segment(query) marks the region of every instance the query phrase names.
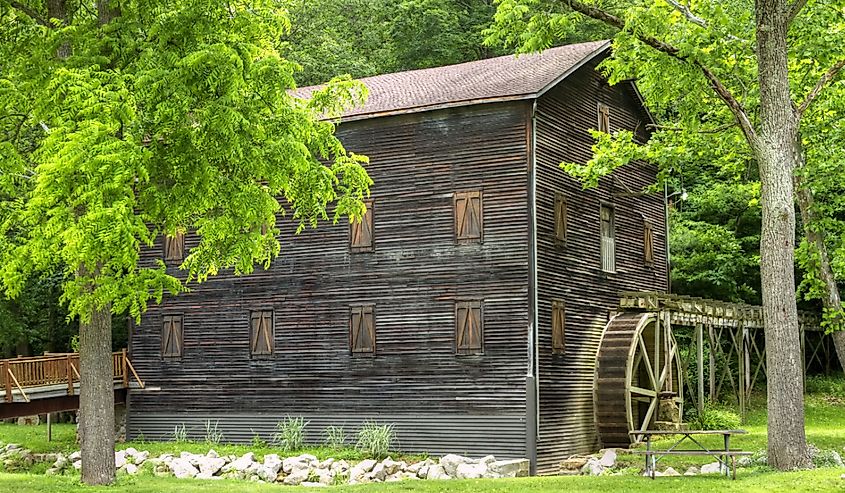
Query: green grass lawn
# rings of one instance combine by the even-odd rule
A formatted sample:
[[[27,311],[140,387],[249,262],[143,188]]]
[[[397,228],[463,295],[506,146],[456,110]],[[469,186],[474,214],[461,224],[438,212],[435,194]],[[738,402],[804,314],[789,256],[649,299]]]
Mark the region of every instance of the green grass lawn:
[[[438,493],[484,491],[489,493],[584,491],[588,492],[627,491],[685,492],[758,491],[845,491],[845,479],[839,479],[845,470],[829,468],[787,473],[776,472],[763,468],[739,469],[736,482],[719,476],[665,477],[653,480],[637,476],[643,464],[642,456],[621,454],[619,461],[620,467],[630,466],[625,475],[525,478],[506,480],[421,481],[330,487],[329,491],[346,491],[366,493],[399,492]],[[51,477],[40,474],[0,473],[0,492],[73,492],[130,491],[139,493],[180,492],[224,493],[277,491],[293,487],[274,484],[260,484],[230,480],[208,481],[155,477],[148,473],[133,477],[121,475],[116,486],[105,488],[91,488],[80,484],[78,475]],[[831,380],[825,381],[824,393],[816,392],[805,397],[807,440],[822,450],[835,450],[845,456],[845,380],[839,379],[831,389]],[[310,453],[320,458],[332,457],[356,460],[363,457],[361,453],[351,449],[339,451],[326,448],[314,448],[286,454],[270,446],[159,442],[128,442],[117,446],[149,451],[154,455],[186,451],[205,453],[210,447],[222,454],[241,455],[249,450],[260,456],[270,453],[285,455]],[[46,426],[21,426],[0,424],[0,442],[21,444],[35,452],[72,451],[78,448],[75,444],[75,426],[67,424],[53,425],[53,442],[46,441]],[[766,426],[765,395],[756,396],[743,428],[750,433],[732,438],[731,447],[753,452],[766,449]],[[671,457],[661,462],[659,469],[671,466],[682,472],[689,466],[713,462],[711,457]],[[714,448],[721,446],[721,437],[702,437],[702,443]],[[410,462],[421,457],[393,454]]]
[[[734,481],[721,477],[683,477],[650,479],[635,476],[569,477],[546,477],[493,480],[409,481],[398,483],[383,483],[349,486],[327,487],[318,491],[344,491],[366,493],[396,492],[425,493],[467,493],[483,491],[488,493],[601,492],[705,492],[710,493],[727,491],[760,492],[782,491],[799,492],[845,491],[845,481],[839,478],[841,471],[830,469],[785,473],[765,472],[742,474]],[[241,492],[246,493],[277,492],[292,488],[301,491],[308,488],[222,480],[216,481],[184,480],[143,476],[131,478],[121,477],[115,486],[94,488],[80,485],[77,479],[69,477],[54,477],[0,473],[0,490],[5,492],[45,493],[129,491],[136,493],[224,493]]]

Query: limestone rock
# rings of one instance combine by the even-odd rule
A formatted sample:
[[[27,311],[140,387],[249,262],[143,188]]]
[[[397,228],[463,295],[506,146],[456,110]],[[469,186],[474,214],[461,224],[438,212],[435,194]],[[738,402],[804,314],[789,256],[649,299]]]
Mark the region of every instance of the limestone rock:
[[[72,453],[71,453],[68,458],[71,462],[75,462],[81,460],[81,453],[80,451],[76,451]]]
[[[721,463],[717,462],[713,462],[702,466],[700,470],[700,474],[718,474],[722,472],[722,467]]]
[[[188,459],[179,457],[181,458],[175,458],[168,464],[170,469],[177,478],[194,478],[199,472]]]
[[[293,470],[288,476],[286,476],[282,482],[287,485],[299,485],[306,481],[309,477],[310,473],[309,469],[305,468]]]
[[[216,457],[201,456],[198,460],[197,466],[199,467],[200,474],[207,475],[213,475],[220,471],[226,464],[226,460],[222,458]]]
[[[448,475],[452,477],[456,476],[458,466],[462,464],[473,464],[477,462],[472,459],[454,454],[448,454],[440,458],[439,463]]]
[[[427,472],[426,479],[431,480],[442,480],[451,479],[451,476],[448,474],[443,466],[439,464],[435,464],[428,466]]]
[[[457,466],[454,476],[460,479],[478,479],[484,477],[487,473],[488,468],[486,463],[468,464],[464,463]]]
[[[223,468],[223,472],[236,471],[247,471],[254,462],[254,454],[251,452],[249,452],[231,462],[224,467]]]
[[[530,461],[527,459],[515,459],[511,460],[494,461],[496,462],[489,464],[489,471],[493,476],[491,477],[503,477],[507,478],[520,477],[525,477],[529,475],[529,471]]]
[[[290,474],[295,471],[304,469],[306,470],[310,468],[312,464],[317,462],[317,458],[312,455],[304,454],[299,456],[286,458],[282,462],[282,469],[285,473]]]
[[[616,450],[611,448],[612,449],[606,449],[603,454],[599,460],[599,464],[604,468],[613,468],[615,465],[617,457],[617,454]]]
[[[127,461],[126,455],[126,451],[122,450],[119,450],[115,452],[115,467],[119,469],[126,465]]]
[[[581,469],[581,474],[595,476],[601,475],[604,471],[604,467],[600,463],[598,459],[594,458],[590,458],[587,462]]]
[[[699,474],[700,472],[699,468],[693,466],[688,468],[684,474],[686,476],[695,476]]]
[[[586,465],[589,459],[588,457],[578,456],[573,456],[568,458],[560,463],[560,467],[564,470],[579,471]]]
[[[130,475],[134,475],[138,473],[139,469],[138,466],[132,463],[127,463],[125,467],[126,472]]]
[[[681,474],[673,468],[669,467],[663,472],[663,476],[681,476]]]
[[[357,481],[359,481],[363,478],[365,474],[371,472],[377,463],[377,461],[371,459],[367,459],[358,463],[351,467],[349,474],[350,479]]]

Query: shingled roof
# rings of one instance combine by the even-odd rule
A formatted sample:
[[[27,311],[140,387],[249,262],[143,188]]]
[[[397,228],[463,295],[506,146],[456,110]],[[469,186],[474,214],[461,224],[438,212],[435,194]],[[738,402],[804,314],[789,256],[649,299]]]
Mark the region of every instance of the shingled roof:
[[[346,111],[342,117],[346,120],[355,120],[395,114],[416,112],[495,101],[526,99],[537,97],[585,63],[606,50],[611,44],[607,41],[597,41],[551,48],[539,54],[512,55],[453,65],[381,75],[360,79],[369,88],[369,96],[365,105]],[[298,88],[294,94],[307,98],[317,86]]]

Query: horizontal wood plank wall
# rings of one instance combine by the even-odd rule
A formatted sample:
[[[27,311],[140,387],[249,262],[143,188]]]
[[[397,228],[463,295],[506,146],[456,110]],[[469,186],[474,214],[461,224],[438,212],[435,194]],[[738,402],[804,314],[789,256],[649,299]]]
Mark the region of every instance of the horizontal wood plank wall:
[[[149,388],[161,390],[131,393],[130,435],[164,439],[181,420],[194,427],[205,416],[213,416],[230,429],[226,437],[249,441],[249,429],[267,430],[287,415],[301,415],[323,426],[336,418],[352,424],[368,419],[398,423],[402,449],[433,452],[456,451],[521,456],[525,454],[525,384],[528,322],[527,181],[526,105],[511,102],[346,123],[338,131],[348,150],[369,156],[374,206],[374,253],[349,252],[349,224],[324,223],[295,237],[292,221],[280,218],[282,253],[268,270],[241,277],[225,274],[150,309],[132,335],[132,361]],[[455,300],[483,299],[484,323],[484,356],[455,356]],[[483,191],[483,244],[455,245],[453,191]],[[349,306],[375,304],[376,354],[349,354]],[[273,309],[276,323],[274,355],[250,359],[249,312]],[[184,314],[184,351],[181,360],[163,360],[159,354],[162,317],[167,314]],[[159,246],[144,254],[149,262],[162,254]],[[313,431],[308,438],[319,439],[319,431]],[[187,249],[197,241],[189,235]]]
[[[610,106],[610,132],[622,129],[637,130],[642,140],[648,120],[629,85],[608,86],[594,69],[596,63],[589,63],[540,99],[537,114],[537,180],[538,248],[539,408],[538,472],[556,473],[559,461],[573,454],[593,451],[598,447],[593,414],[593,383],[596,351],[610,310],[618,304],[618,292],[625,290],[666,290],[665,225],[662,194],[640,197],[618,197],[613,194],[627,192],[621,183],[636,192],[654,182],[656,170],[640,162],[615,171],[615,178],[604,178],[597,189],[585,190],[558,166],[563,161],[585,162],[591,157],[593,140],[586,130],[598,127],[598,102]],[[604,202],[615,207],[616,273],[610,274],[601,271],[599,206]],[[566,312],[565,326],[566,354],[552,354],[551,300],[565,300]],[[565,246],[557,247],[554,240],[554,193],[564,192],[567,202],[567,233]],[[644,265],[643,246],[643,216],[654,224],[655,267]]]

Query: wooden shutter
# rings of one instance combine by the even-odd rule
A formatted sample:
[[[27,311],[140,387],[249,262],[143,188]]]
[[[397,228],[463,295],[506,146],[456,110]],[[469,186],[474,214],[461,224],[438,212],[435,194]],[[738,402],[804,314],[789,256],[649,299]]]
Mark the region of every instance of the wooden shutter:
[[[373,241],[374,237],[373,232],[373,200],[364,201],[366,208],[366,212],[360,221],[353,221],[350,226],[350,248],[352,252],[369,252],[373,251]]]
[[[614,212],[611,206],[601,205],[600,218],[601,250],[602,270],[611,273],[616,271],[615,264],[615,242],[614,219]]]
[[[567,221],[567,202],[562,192],[555,192],[554,213],[554,237],[556,246],[564,246],[566,241]]]
[[[565,354],[565,303],[560,300],[552,300],[552,350],[553,354]]]
[[[352,306],[350,312],[350,346],[352,353],[374,353],[375,349],[375,330],[374,309],[374,305]]]
[[[600,132],[609,133],[610,131],[610,109],[607,105],[600,103],[598,105],[598,127],[597,127]]]
[[[182,261],[184,257],[184,233],[178,232],[172,236],[166,235],[164,241],[164,256],[166,261]]]
[[[483,354],[483,322],[482,303],[479,301],[458,301],[456,304],[456,352],[459,354]]]
[[[272,311],[267,310],[263,311],[255,311],[251,312],[250,323],[250,347],[252,355],[270,355],[274,353],[274,319]]]
[[[654,252],[653,229],[652,224],[648,221],[644,221],[644,241],[643,245],[644,249],[644,263],[648,266],[654,266]]]
[[[182,356],[182,315],[169,315],[164,317],[163,321],[161,349],[162,356],[168,358],[177,358]]]
[[[454,203],[456,238],[459,243],[472,243],[481,242],[483,230],[483,218],[482,195],[482,191],[470,191],[466,192],[457,192],[454,196]]]

